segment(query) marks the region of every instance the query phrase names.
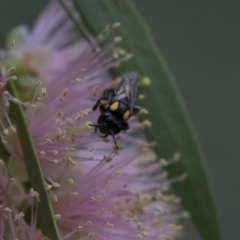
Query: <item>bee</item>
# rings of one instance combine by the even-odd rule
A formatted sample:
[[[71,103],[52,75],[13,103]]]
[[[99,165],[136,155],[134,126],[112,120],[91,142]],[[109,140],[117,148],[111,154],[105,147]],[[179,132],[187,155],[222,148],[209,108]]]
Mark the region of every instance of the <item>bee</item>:
[[[139,74],[135,72],[128,72],[123,76],[118,88],[109,88],[104,90],[102,96],[98,99],[96,103],[91,110],[95,111],[98,107],[101,113],[98,119],[97,124],[92,124],[95,128],[96,133],[98,129],[104,135],[99,137],[105,138],[110,135],[113,139],[116,149],[120,149],[119,148],[116,142],[115,136],[121,132],[129,129],[128,119],[139,112],[140,107],[134,105],[139,95],[140,89],[141,78]]]

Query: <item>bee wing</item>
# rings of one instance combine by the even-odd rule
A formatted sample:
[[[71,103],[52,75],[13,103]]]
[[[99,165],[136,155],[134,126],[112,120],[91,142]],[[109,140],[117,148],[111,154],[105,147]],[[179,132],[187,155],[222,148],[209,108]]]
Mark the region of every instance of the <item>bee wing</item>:
[[[140,88],[141,78],[139,74],[135,72],[130,72],[123,75],[122,80],[119,86],[117,95],[115,97],[116,100],[119,100],[125,97],[127,97],[129,101],[130,111],[131,113],[133,108],[133,107],[138,97],[140,90]]]

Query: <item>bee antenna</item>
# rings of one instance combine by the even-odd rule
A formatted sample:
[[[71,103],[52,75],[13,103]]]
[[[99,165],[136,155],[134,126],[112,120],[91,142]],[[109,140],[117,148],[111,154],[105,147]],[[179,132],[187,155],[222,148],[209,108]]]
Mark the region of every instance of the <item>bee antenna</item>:
[[[105,125],[103,124],[89,124],[89,126],[98,127]]]
[[[111,131],[111,133],[115,146],[118,151],[119,149],[119,148],[116,141],[115,136]]]

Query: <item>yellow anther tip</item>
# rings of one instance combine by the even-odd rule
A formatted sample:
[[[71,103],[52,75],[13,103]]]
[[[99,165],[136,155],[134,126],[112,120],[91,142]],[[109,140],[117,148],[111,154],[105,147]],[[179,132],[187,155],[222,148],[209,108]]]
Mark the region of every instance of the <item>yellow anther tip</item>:
[[[146,77],[143,77],[142,80],[142,85],[144,86],[148,86],[152,83],[151,82],[150,78]]]
[[[93,127],[90,125],[94,124],[90,121],[89,121],[85,122],[85,124],[86,128],[91,129]]]

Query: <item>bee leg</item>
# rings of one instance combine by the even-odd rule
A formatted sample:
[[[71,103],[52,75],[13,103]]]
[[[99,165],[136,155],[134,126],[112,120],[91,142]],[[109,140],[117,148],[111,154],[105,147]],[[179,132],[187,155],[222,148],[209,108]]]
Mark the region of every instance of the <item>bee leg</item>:
[[[118,151],[119,149],[119,148],[116,141],[115,136],[113,133],[111,133],[115,146]]]
[[[101,105],[99,108],[101,113],[105,112],[106,110],[107,109],[103,106],[105,105]]]
[[[93,111],[95,111],[101,103],[101,101],[104,101],[105,100],[106,102],[107,98],[105,97],[101,97],[101,99],[100,97],[92,108]]]
[[[129,124],[127,122],[123,122],[122,125],[122,130],[125,131],[129,129]]]
[[[133,106],[132,113],[132,115],[136,115],[138,112],[139,114],[139,112],[141,108],[138,106]]]

